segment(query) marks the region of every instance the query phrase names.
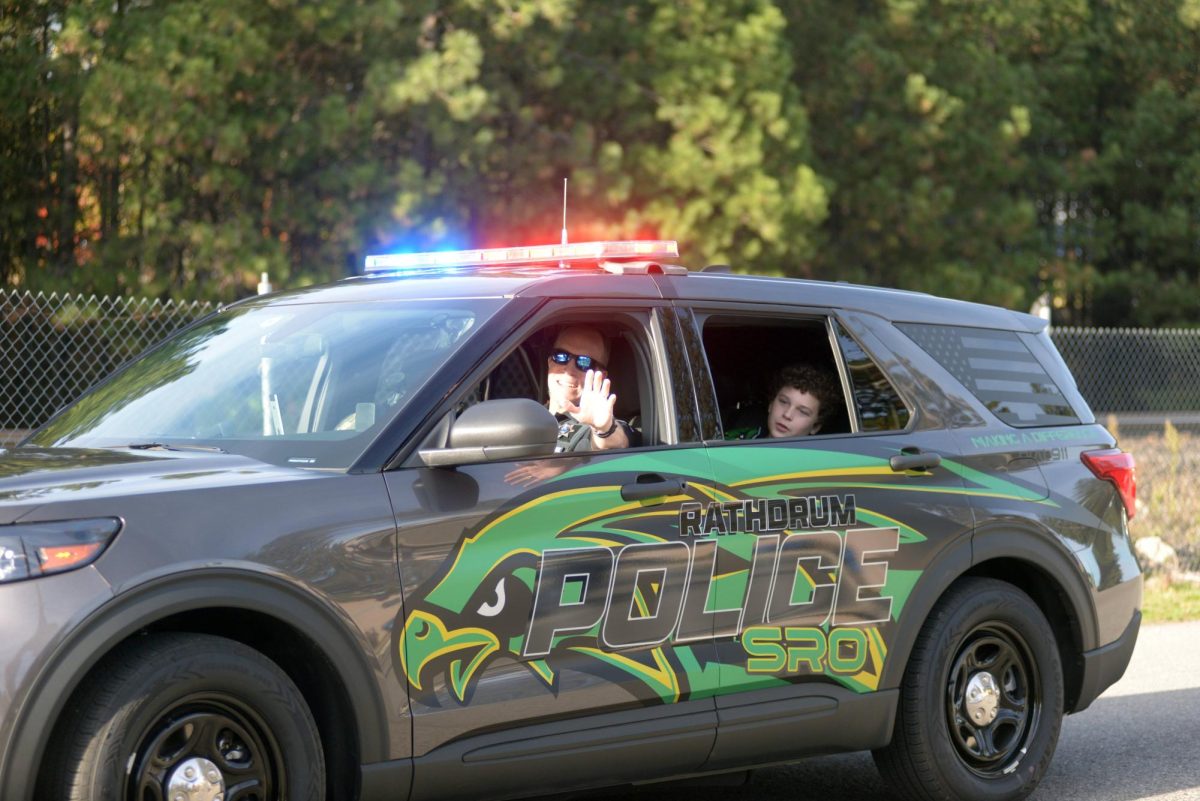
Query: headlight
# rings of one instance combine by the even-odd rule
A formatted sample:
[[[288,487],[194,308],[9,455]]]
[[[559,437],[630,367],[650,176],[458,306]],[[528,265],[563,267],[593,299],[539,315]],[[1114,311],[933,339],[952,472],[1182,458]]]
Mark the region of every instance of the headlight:
[[[122,526],[122,520],[115,518],[91,518],[86,519],[5,525],[0,525],[0,583],[9,582],[68,571],[90,564],[105,550]]]

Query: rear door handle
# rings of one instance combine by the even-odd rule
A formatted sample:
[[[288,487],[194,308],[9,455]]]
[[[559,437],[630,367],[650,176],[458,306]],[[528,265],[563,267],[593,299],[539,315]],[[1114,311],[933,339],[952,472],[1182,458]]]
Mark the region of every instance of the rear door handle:
[[[665,478],[658,474],[649,473],[639,475],[635,482],[623,485],[620,491],[622,499],[626,501],[638,501],[683,493],[687,486],[686,481],[678,478]]]
[[[890,457],[889,462],[891,469],[895,472],[902,472],[910,470],[930,470],[939,466],[941,462],[941,457],[938,453],[922,452],[918,447],[904,447],[900,453]]]

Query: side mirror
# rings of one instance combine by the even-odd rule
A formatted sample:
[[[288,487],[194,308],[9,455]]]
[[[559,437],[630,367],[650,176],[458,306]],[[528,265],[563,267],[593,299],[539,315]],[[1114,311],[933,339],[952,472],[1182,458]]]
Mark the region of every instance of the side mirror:
[[[438,449],[423,449],[419,451],[420,462],[429,467],[449,467],[469,463],[515,459],[548,455],[553,453],[557,444],[558,426],[555,418],[545,407],[530,399],[518,398],[487,401],[471,406],[452,424],[448,436],[448,447]]]

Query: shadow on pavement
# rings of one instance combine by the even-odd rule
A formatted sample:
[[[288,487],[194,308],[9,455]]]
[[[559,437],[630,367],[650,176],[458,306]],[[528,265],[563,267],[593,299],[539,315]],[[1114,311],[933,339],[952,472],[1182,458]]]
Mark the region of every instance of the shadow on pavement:
[[[1133,801],[1144,798],[1156,798],[1173,792],[1200,789],[1200,687],[1163,692],[1100,698],[1088,710],[1066,719],[1054,760],[1038,791],[1032,798],[1041,801],[1084,801]]]
[[[1052,765],[1030,801],[1137,801],[1200,788],[1200,688],[1098,699],[1087,711],[1066,718]],[[690,784],[664,784],[614,790],[585,796],[603,801],[654,799],[658,801],[793,801],[798,798],[818,798],[824,801],[894,801],[881,779],[868,752],[809,759],[755,771],[747,782],[738,786],[721,786],[698,780]],[[1187,798],[1200,798],[1190,793]]]

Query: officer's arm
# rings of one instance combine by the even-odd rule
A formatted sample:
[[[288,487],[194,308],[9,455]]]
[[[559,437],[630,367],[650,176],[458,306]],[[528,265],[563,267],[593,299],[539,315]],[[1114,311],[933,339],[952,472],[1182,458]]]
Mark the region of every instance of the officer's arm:
[[[592,450],[599,450],[627,448],[631,445],[626,424],[613,419],[611,433],[607,436],[601,437],[597,430],[592,428],[591,439]]]

